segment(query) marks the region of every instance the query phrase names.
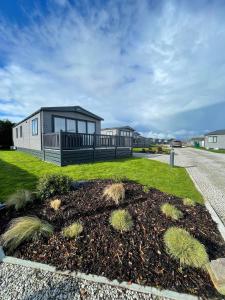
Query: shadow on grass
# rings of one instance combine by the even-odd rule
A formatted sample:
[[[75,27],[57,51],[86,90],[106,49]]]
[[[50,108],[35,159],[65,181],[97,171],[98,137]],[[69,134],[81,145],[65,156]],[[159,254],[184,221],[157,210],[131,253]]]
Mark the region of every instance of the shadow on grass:
[[[34,175],[18,167],[13,164],[7,162],[0,159],[0,202],[4,202],[4,201],[8,196],[16,191],[16,190],[21,189],[34,189],[38,178]]]

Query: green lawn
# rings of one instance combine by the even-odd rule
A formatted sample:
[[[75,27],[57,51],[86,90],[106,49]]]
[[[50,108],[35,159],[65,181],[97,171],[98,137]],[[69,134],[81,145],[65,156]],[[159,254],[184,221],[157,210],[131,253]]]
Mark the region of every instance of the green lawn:
[[[108,162],[103,162],[87,164],[74,165],[63,167],[59,167],[50,163],[44,162],[28,154],[15,151],[0,151],[0,201],[4,202],[7,196],[19,189],[23,188],[30,189],[35,189],[38,178],[44,174],[49,173],[59,173],[68,175],[79,180],[85,179],[108,178],[115,176],[125,176],[130,179],[150,187],[154,187],[162,191],[179,196],[192,198],[199,202],[203,201],[202,197],[196,189],[185,169],[181,168],[170,168],[169,165],[144,158],[133,158],[116,160]]]
[[[207,149],[203,147],[199,147],[195,149],[203,150],[216,153],[220,153],[225,154],[225,149],[217,149],[219,150],[213,149]]]

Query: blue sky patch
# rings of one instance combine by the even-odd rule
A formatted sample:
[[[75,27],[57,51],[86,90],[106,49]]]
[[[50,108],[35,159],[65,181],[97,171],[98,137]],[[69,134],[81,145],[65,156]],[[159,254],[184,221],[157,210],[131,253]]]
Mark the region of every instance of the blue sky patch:
[[[99,1],[51,0],[7,0],[0,3],[0,117],[17,121],[43,106],[79,105],[103,117],[105,120],[102,126],[129,125],[148,136],[173,137],[188,137],[205,133],[210,130],[225,128],[224,118],[225,100],[225,30],[225,2],[218,0],[206,1],[173,0],[133,1],[104,0]]]

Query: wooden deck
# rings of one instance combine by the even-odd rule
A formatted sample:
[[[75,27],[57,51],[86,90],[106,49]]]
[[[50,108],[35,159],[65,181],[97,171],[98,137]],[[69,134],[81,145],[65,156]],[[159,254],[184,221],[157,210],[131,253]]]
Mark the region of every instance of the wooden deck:
[[[131,137],[117,136],[104,135],[94,134],[86,134],[65,132],[61,132],[57,133],[49,133],[43,135],[43,156],[45,161],[49,161],[62,166],[73,164],[82,163],[86,163],[98,161],[103,161],[132,156],[132,144],[133,140]]]

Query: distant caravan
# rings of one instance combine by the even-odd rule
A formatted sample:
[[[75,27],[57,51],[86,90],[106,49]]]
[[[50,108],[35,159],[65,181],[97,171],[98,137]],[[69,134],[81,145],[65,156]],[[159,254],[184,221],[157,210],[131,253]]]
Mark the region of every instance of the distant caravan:
[[[179,140],[173,140],[171,143],[171,147],[178,147],[182,148],[182,142]]]

